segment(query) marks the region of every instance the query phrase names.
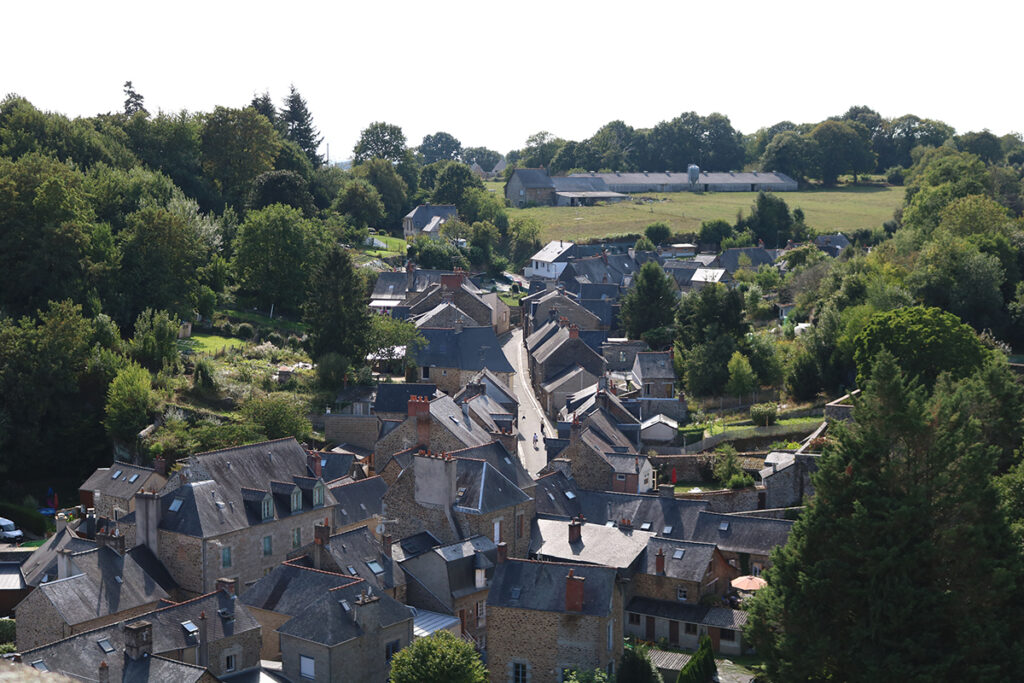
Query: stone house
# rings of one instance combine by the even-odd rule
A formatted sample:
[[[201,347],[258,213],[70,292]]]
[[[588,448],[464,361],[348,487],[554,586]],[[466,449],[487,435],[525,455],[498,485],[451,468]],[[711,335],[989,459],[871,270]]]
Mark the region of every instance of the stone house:
[[[566,290],[578,294],[583,284],[596,284],[615,285],[625,291],[630,287],[634,275],[640,267],[634,258],[627,253],[610,253],[605,249],[599,254],[587,257],[571,259],[558,277],[558,282],[564,285]]]
[[[68,522],[64,514],[58,512],[56,533],[50,537],[22,563],[20,569],[24,583],[28,586],[35,587],[58,578],[58,558],[61,551],[65,550],[74,553],[90,550],[98,547],[95,536],[96,517],[79,519]],[[90,532],[90,521],[93,528]]]
[[[722,596],[728,592],[731,580],[740,574],[738,570],[730,565],[720,551],[712,544],[652,537],[648,541],[641,571],[633,576],[629,588],[629,596],[692,604],[699,604],[705,596],[712,595]]]
[[[376,593],[385,593],[405,603],[405,581],[392,556],[393,541],[387,534],[380,537],[374,535],[369,527],[365,526],[333,534],[327,525],[317,525],[315,542],[290,553],[288,563],[343,575],[352,579],[359,578],[366,582],[366,588]]]
[[[334,529],[335,533],[362,528],[376,529],[377,521],[381,514],[382,499],[388,485],[377,475],[356,481],[346,481],[329,484],[329,488],[336,501],[333,526],[328,520],[327,526]],[[314,530],[320,525],[316,524]]]
[[[598,384],[598,378],[580,365],[576,365],[565,370],[540,386],[538,398],[546,414],[550,417],[557,418],[559,412],[565,405],[567,397],[588,387]]]
[[[472,377],[470,381],[457,393],[453,397],[457,404],[461,398],[474,395],[483,394],[496,403],[515,418],[518,414],[519,401],[509,384],[491,371],[485,368]]]
[[[575,418],[571,424],[568,442],[540,472],[547,473],[560,466],[555,460],[564,462],[569,474],[583,487],[588,489],[635,493],[649,492],[654,486],[654,471],[649,459],[635,450],[630,442],[608,418],[606,413],[599,411],[586,417],[585,422]]]
[[[312,602],[324,599],[332,589],[358,582],[357,577],[306,566],[294,561],[284,561],[240,595],[239,600],[260,624],[263,633],[260,659],[281,661],[281,643],[277,629],[295,617],[304,613]]]
[[[129,544],[146,545],[163,564],[182,590],[197,595],[212,589],[218,577],[235,578],[246,588],[282,561],[290,550],[301,547],[313,537],[314,525],[335,515],[336,501],[321,476],[320,457],[306,452],[292,437],[190,456],[161,493],[141,492],[136,495],[136,510],[121,521]]]
[[[678,601],[657,600],[644,597],[633,597],[625,607],[626,619],[625,634],[655,644],[663,639],[674,647],[697,649],[701,635],[707,634],[711,640],[713,651],[725,655],[738,655],[746,653],[750,648],[743,642],[743,628],[747,621],[747,612],[721,607],[710,607]]]
[[[548,339],[531,353],[529,358],[531,375],[535,390],[569,368],[580,365],[597,378],[603,376],[605,371],[605,360],[586,344],[580,337],[578,327],[570,325],[565,327],[561,327]]]
[[[436,547],[429,551],[404,560],[399,564],[405,577],[407,595],[406,604],[417,608],[455,616],[459,619],[461,636],[471,640],[479,650],[487,650],[486,600],[495,565],[498,559],[499,548],[488,536],[475,536],[465,540]]]
[[[93,508],[98,516],[113,520],[116,520],[134,510],[134,495],[141,490],[160,490],[166,482],[166,462],[161,458],[157,458],[152,468],[126,463],[116,462],[110,467],[97,469],[79,488],[80,503],[85,508]]]
[[[751,574],[757,576],[766,568],[770,566],[770,555],[773,548],[786,544],[793,522],[789,520],[735,515],[701,511],[690,536],[691,540],[715,544],[729,564],[738,570],[741,575]]]
[[[402,538],[426,531],[447,545],[481,535],[489,536],[495,543],[506,542],[510,556],[526,557],[529,546],[529,527],[535,515],[534,501],[511,479],[485,459],[457,457],[447,453],[426,453],[422,451],[409,455],[410,464],[402,469],[384,497],[385,532],[396,538]]]
[[[621,577],[628,578],[644,570],[644,558],[648,543],[654,536],[654,532],[633,527],[631,520],[619,520],[619,524],[611,526],[586,522],[582,517],[565,520],[539,517],[533,527],[531,537],[531,557],[543,560],[605,566],[615,568]]]
[[[601,669],[613,675],[623,649],[622,596],[615,569],[607,567],[508,559],[497,565],[487,601],[489,642],[488,665],[491,681],[495,683],[530,681],[537,683],[555,683],[564,680],[569,671]]]
[[[383,383],[378,385],[372,408],[373,414],[384,420],[404,420],[408,415],[409,398],[413,396],[424,397],[430,400],[438,396],[436,384],[428,383]]]
[[[420,334],[426,339],[426,345],[416,351],[413,360],[418,367],[421,381],[433,383],[441,390],[450,395],[455,394],[482,370],[488,369],[506,384],[511,386],[514,370],[502,350],[502,345],[496,335],[493,327],[465,327],[457,326],[453,328],[420,328]]]
[[[414,263],[409,262],[404,270],[379,273],[374,289],[370,297],[370,306],[371,310],[390,315],[395,309],[400,307],[406,299],[423,291],[429,286],[440,283],[442,275],[453,274],[453,271],[447,271],[417,268]]]
[[[413,615],[410,609],[387,595],[369,591],[362,580],[325,591],[298,614],[277,629],[280,636],[283,675],[287,680],[336,681],[353,677],[369,683],[385,683],[388,679],[392,657],[413,641]]]
[[[644,398],[671,399],[675,398],[676,375],[671,351],[664,352],[637,352],[631,372],[631,376],[640,390],[640,395]]]
[[[410,319],[425,315],[436,315],[438,307],[448,304],[452,305],[462,314],[472,319],[472,323],[462,322],[467,326],[490,326],[494,328],[495,334],[500,336],[510,329],[510,309],[498,296],[497,292],[486,292],[476,287],[467,277],[464,271],[457,269],[454,273],[442,275],[438,283],[429,285],[421,292],[409,296],[403,303],[402,309]],[[455,325],[453,320],[453,325],[430,325],[434,327],[446,327]],[[423,327],[428,325],[417,325]]]
[[[602,354],[606,361],[608,370],[617,372],[630,371],[635,363],[636,354],[650,350],[647,343],[641,340],[630,340],[626,338],[609,338],[602,346]]]
[[[424,204],[418,206],[403,217],[402,225],[404,238],[409,242],[422,234],[433,240],[441,240],[441,225],[457,216],[457,210],[455,205],[438,205]]]
[[[529,302],[524,313],[524,334],[529,335],[546,323],[552,321],[558,321],[565,317],[569,324],[573,324],[582,330],[588,330],[607,329],[601,318],[583,306],[563,291],[557,290],[551,290],[546,292]]]
[[[30,649],[151,611],[176,592],[176,586],[165,570],[147,548],[141,546],[124,553],[124,536],[111,540],[120,542],[118,551],[114,542],[73,554],[68,548],[58,552],[58,574],[55,580],[41,584],[15,607],[18,650]]]

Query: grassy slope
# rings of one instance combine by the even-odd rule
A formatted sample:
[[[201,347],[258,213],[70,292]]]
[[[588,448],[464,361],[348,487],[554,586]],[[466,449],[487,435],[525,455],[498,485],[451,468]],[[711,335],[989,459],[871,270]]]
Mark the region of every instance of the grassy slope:
[[[644,194],[643,196],[666,200],[649,203],[636,203],[629,201],[601,206],[576,208],[560,207],[541,207],[519,210],[510,208],[510,216],[525,216],[537,220],[542,226],[541,241],[556,239],[578,240],[641,232],[651,222],[664,221],[676,232],[696,232],[703,220],[720,219],[735,222],[738,211],[749,214],[757,193],[708,193],[700,195],[688,193]],[[880,227],[903,202],[904,191],[903,187],[875,187],[864,186],[779,194],[792,209],[803,208],[808,226],[820,233]],[[499,189],[501,184],[488,183],[489,189]]]

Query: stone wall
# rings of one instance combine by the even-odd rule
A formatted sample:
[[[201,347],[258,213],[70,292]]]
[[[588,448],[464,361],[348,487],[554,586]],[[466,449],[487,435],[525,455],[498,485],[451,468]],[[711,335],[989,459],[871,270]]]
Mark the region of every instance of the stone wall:
[[[257,608],[246,604],[246,608],[260,624],[262,633],[262,643],[259,655],[260,659],[281,661],[280,636],[275,630],[292,618],[291,616]]]
[[[728,513],[742,511],[757,510],[759,503],[759,490],[753,486],[741,489],[710,491],[698,493],[686,493],[676,496],[679,498],[693,500],[701,500],[709,502],[708,512]]]
[[[380,422],[376,416],[364,416],[331,414],[324,416],[325,441],[332,444],[348,443],[360,448],[373,449],[380,431]]]
[[[149,603],[118,612],[113,612],[79,624],[69,624],[41,590],[35,590],[16,607],[16,643],[19,651],[35,648],[73,635],[98,628],[143,614],[157,608],[158,602]]]

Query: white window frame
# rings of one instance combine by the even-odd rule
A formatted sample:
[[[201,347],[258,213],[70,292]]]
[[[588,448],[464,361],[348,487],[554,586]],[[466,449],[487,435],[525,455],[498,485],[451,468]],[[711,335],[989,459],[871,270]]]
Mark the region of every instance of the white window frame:
[[[291,511],[294,512],[302,510],[302,498],[300,489],[294,489],[291,495]]]
[[[229,672],[235,671],[237,667],[237,654],[232,653],[225,656],[225,660],[224,671]]]
[[[261,507],[262,519],[267,520],[272,518],[274,514],[273,499],[268,495],[263,499]]]
[[[299,548],[302,544],[301,539],[301,527],[293,528],[292,535],[292,545],[293,549]]]

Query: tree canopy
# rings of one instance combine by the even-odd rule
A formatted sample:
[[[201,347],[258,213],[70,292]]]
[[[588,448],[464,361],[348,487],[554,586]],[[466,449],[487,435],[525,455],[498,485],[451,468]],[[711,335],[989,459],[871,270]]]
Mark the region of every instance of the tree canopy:
[[[428,637],[415,639],[412,644],[399,651],[391,660],[390,683],[486,683],[488,679],[486,670],[472,645],[446,631],[440,631]]]

